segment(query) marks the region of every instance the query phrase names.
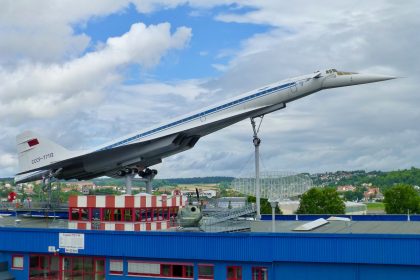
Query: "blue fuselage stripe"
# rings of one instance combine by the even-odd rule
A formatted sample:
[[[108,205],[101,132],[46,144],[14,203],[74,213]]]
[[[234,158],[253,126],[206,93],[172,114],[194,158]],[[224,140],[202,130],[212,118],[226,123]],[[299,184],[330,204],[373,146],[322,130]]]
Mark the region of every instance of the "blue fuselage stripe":
[[[250,95],[213,108],[193,115],[185,118],[162,126],[140,134],[131,137],[126,139],[107,146],[96,151],[101,151],[110,149],[118,147],[129,143],[130,142],[137,140],[146,136],[149,136],[162,131],[190,122],[199,118],[206,117],[213,114],[230,108],[237,105],[268,95],[278,91],[286,89],[294,85],[296,82],[288,83],[271,88],[265,89],[261,91]]]

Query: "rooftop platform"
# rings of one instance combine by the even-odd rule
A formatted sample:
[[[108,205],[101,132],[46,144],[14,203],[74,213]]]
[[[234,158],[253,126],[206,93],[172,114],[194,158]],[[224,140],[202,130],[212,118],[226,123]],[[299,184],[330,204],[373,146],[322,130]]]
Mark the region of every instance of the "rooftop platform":
[[[328,223],[308,231],[295,231],[295,229],[309,222],[307,221],[275,221],[275,231],[278,233],[292,233],[297,234],[302,233],[306,234],[315,233],[351,234],[411,234],[420,235],[420,222],[406,221],[331,221]],[[253,221],[251,224],[251,232],[272,232],[272,223],[268,221]]]

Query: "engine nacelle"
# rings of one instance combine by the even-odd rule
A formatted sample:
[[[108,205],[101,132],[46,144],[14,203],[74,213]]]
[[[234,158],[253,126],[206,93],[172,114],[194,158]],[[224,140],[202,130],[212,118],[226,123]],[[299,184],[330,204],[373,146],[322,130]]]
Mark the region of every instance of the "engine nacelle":
[[[158,171],[156,169],[152,169],[146,168],[145,170],[141,171],[138,172],[139,176],[143,178],[147,178],[151,179],[155,176],[157,175]]]

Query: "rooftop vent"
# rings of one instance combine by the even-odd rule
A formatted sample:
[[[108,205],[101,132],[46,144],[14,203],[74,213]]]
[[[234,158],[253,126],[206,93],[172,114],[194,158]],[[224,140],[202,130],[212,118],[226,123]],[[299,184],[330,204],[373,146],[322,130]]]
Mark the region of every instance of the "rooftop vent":
[[[332,216],[328,218],[327,221],[341,221],[350,222],[351,220],[351,219],[344,217],[340,217]]]
[[[322,226],[330,222],[322,218],[319,219],[315,220],[311,222],[301,225],[299,226],[292,230],[294,231],[310,231],[314,229]]]

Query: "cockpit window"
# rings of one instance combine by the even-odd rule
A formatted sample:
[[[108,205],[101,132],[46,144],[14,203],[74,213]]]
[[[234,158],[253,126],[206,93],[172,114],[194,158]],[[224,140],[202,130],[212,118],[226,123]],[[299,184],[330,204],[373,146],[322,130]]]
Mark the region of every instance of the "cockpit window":
[[[337,75],[344,75],[359,74],[355,72],[350,72],[338,71],[335,69],[330,69],[326,71],[327,74],[331,74],[335,73]]]
[[[346,72],[340,71],[336,73],[338,74],[336,75],[347,75],[358,74],[355,72]]]
[[[338,71],[335,69],[330,69],[325,72],[328,74],[335,73]]]

